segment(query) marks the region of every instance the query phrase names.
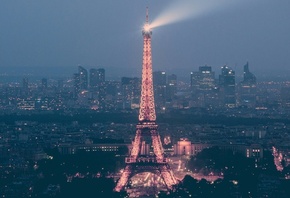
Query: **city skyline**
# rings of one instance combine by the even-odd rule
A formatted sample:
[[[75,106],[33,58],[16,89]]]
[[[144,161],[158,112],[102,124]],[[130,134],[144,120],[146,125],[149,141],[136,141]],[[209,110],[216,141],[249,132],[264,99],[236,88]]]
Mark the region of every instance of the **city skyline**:
[[[0,17],[1,23],[0,74],[19,69],[25,73],[34,72],[38,70],[52,72],[53,68],[59,71],[74,71],[77,65],[100,67],[112,72],[107,77],[126,76],[122,71],[127,70],[128,77],[140,76],[141,54],[142,39],[139,33],[143,25],[142,12],[148,4],[153,22],[159,15],[173,6],[174,1],[124,1],[120,3],[111,1],[101,2],[89,1],[85,2],[75,1],[24,2],[18,1],[14,2],[4,1],[1,7]],[[287,75],[289,71],[287,65],[290,61],[287,55],[290,46],[288,36],[290,29],[288,22],[287,1],[279,1],[279,4],[271,1],[240,2],[235,5],[229,5],[231,1],[224,0],[216,11],[213,4],[210,9],[199,1],[192,1],[194,5],[204,11],[204,13],[186,20],[155,28],[152,44],[154,51],[153,57],[155,70],[162,70],[182,76],[196,69],[201,65],[211,65],[214,71],[227,64],[238,73],[242,70],[245,63],[249,60],[253,73],[269,76]],[[191,1],[180,1],[183,3]]]
[[[256,19],[267,13],[267,17],[282,15],[269,1],[228,0],[134,1],[125,0],[118,4],[111,0],[105,1],[56,0],[36,2],[14,0],[12,5],[5,1],[5,13],[0,12],[0,50],[0,197],[186,197],[290,197],[290,84],[285,67],[272,66],[272,61],[277,61],[279,57],[283,57],[279,63],[287,63],[287,39],[281,35],[287,32],[287,27],[275,29],[282,24],[272,23],[279,18],[272,18],[270,31],[265,33],[266,22],[258,24]],[[142,13],[142,38],[134,34],[134,24],[141,23],[136,16]],[[1,65],[8,61],[10,65],[21,61],[23,67]],[[1,24],[2,16],[13,19]],[[148,4],[154,7],[149,18]],[[285,77],[274,80],[281,71]],[[271,72],[271,80],[266,80],[267,72]],[[251,31],[240,31],[248,26]],[[270,4],[275,13],[269,12]],[[218,62],[225,59],[230,59],[225,63]],[[136,9],[147,4],[145,9]]]
[[[42,69],[38,71],[33,68],[13,68],[2,73],[0,73],[1,79],[0,77],[0,82],[3,86],[8,83],[21,83],[24,78],[29,80],[29,81],[34,83],[39,82],[44,78],[54,81],[55,80],[65,80],[69,81],[74,79],[74,75],[77,71],[80,66],[82,68],[88,71],[102,70],[106,71],[106,81],[122,81],[122,78],[141,78],[141,74],[139,75],[131,75],[127,73],[123,72],[116,75],[112,75],[112,70],[106,70],[105,67],[91,66],[85,66],[79,65],[72,68],[68,68],[60,73],[56,67],[55,70],[51,69],[48,71]],[[177,79],[175,80],[191,84],[190,83],[191,79],[191,73],[198,71],[200,67],[208,67],[212,68],[213,72],[217,74],[216,78],[214,79],[218,80],[218,75],[222,73],[223,67],[229,67],[235,71],[235,76],[237,79],[237,83],[243,80],[244,70],[244,65],[251,65],[251,70],[253,70],[253,66],[247,61],[242,67],[237,70],[233,69],[234,67],[227,64],[217,68],[215,66],[204,64],[206,65],[200,65],[191,69],[193,70],[183,71],[185,75],[177,75],[181,72],[175,71],[177,73],[172,73],[165,70],[153,70],[154,73],[163,73],[167,75],[174,75]],[[288,74],[281,75],[277,75],[271,76],[263,75],[263,73],[255,73],[258,82],[271,81],[281,82],[284,81],[288,81]]]

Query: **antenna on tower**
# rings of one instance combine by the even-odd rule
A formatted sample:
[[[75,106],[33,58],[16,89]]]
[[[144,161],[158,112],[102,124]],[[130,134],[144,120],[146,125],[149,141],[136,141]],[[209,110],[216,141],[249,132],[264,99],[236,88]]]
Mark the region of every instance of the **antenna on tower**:
[[[147,24],[149,22],[148,17],[149,19],[148,14],[148,7],[146,7],[146,22]]]

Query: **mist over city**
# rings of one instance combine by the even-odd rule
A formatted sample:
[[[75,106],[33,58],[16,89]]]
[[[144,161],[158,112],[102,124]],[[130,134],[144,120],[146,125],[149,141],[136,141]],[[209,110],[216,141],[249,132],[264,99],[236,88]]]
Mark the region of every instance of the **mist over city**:
[[[290,45],[289,0],[274,1],[268,0],[180,0],[140,1],[125,0],[119,1],[67,0],[34,1],[4,0],[0,2],[0,197],[161,197],[238,197],[243,198],[290,197]]]

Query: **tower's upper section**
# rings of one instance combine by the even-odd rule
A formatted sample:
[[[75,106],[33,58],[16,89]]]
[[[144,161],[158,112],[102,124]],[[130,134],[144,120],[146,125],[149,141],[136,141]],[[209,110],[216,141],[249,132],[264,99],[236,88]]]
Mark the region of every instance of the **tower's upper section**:
[[[151,37],[152,33],[152,32],[149,22],[148,7],[146,9],[146,21],[143,27],[143,28],[142,32],[143,36]]]
[[[245,66],[244,64],[244,78],[243,82],[245,83],[256,84],[256,76],[252,73],[250,72],[249,67],[249,63],[247,62]]]
[[[151,44],[151,36],[152,32],[149,26],[148,17],[148,9],[147,7],[146,18],[146,22],[142,32],[143,34],[143,54],[142,75],[142,79],[141,96],[140,100],[139,121],[142,122],[155,122],[156,118],[155,107],[154,99],[153,84],[152,65]]]

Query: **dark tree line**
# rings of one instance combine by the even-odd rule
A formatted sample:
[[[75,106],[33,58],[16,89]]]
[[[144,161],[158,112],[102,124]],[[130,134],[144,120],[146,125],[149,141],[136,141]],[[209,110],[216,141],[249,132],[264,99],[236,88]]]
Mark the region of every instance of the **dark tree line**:
[[[201,172],[205,174],[212,172],[216,174],[223,173],[223,179],[219,179],[213,182],[210,182],[203,179],[199,181],[188,175],[168,193],[169,192],[161,192],[159,197],[205,197],[209,198],[220,197],[226,198],[237,197],[264,197],[265,193],[269,197],[290,197],[289,180],[284,180],[281,173],[276,170],[273,160],[273,157],[270,152],[266,151],[263,159],[259,161],[255,161],[254,159],[248,158],[238,153],[233,152],[229,150],[222,150],[217,147],[212,147],[214,148],[205,149],[197,155],[192,157],[186,166],[194,172]]]
[[[119,193],[115,193],[113,190],[115,183],[113,177],[114,173],[120,168],[124,166],[124,157],[116,157],[114,153],[96,152],[90,152],[80,151],[73,155],[60,155],[56,149],[51,149],[46,151],[52,158],[38,161],[35,170],[38,176],[34,183],[34,197],[123,197],[127,194],[123,192]],[[47,192],[47,188],[51,185],[56,186],[56,192]]]

